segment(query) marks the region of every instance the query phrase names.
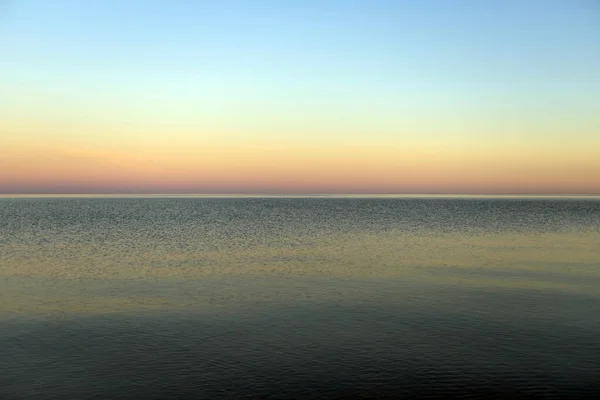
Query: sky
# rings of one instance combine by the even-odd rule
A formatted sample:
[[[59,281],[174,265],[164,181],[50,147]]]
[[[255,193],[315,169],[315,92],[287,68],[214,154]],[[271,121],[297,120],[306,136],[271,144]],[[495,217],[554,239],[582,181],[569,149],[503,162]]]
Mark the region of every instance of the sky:
[[[359,0],[218,0],[130,0],[0,0],[0,193],[349,193],[600,194],[600,2],[593,0]]]

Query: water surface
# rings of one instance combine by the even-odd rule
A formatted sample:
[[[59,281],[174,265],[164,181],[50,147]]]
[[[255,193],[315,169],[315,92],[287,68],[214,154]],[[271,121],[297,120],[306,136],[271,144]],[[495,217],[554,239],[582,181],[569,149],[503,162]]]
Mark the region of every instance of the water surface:
[[[600,358],[600,200],[592,198],[228,198],[0,198],[0,397],[9,399],[220,398],[403,398],[433,396],[498,396],[593,397],[599,394]]]

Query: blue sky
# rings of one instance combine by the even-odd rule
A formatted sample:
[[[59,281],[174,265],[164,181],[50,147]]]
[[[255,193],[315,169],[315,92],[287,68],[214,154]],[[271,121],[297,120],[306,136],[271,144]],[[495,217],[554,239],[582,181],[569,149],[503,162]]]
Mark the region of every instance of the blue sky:
[[[450,91],[467,96],[473,91],[520,92],[522,98],[511,100],[527,102],[536,91],[549,94],[558,90],[579,91],[598,82],[600,59],[600,6],[591,1],[445,1],[439,0],[399,1],[61,1],[8,1],[4,14],[0,49],[4,55],[4,69],[22,79],[30,78],[46,85],[85,85],[102,92],[105,83],[117,83],[123,78],[141,86],[146,78],[176,84],[187,79],[200,90],[204,84],[208,91],[236,87],[237,94],[289,90],[291,98],[330,88],[337,101],[339,92],[402,92]],[[86,83],[76,80],[82,74]]]

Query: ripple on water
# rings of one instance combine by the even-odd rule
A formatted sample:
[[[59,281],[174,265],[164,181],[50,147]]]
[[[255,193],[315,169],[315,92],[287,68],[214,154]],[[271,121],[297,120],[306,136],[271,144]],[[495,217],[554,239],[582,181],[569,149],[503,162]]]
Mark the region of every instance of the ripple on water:
[[[436,396],[524,396],[566,398],[597,397],[600,372],[600,301],[599,284],[600,202],[591,200],[395,199],[0,199],[0,399],[226,398],[402,398]]]

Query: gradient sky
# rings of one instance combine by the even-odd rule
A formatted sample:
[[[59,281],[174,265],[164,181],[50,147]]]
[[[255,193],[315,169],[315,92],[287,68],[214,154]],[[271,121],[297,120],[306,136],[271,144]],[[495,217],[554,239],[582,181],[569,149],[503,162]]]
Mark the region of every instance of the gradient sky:
[[[331,0],[227,1],[16,0],[0,2],[0,193],[600,193],[600,3],[593,0],[404,0]]]

